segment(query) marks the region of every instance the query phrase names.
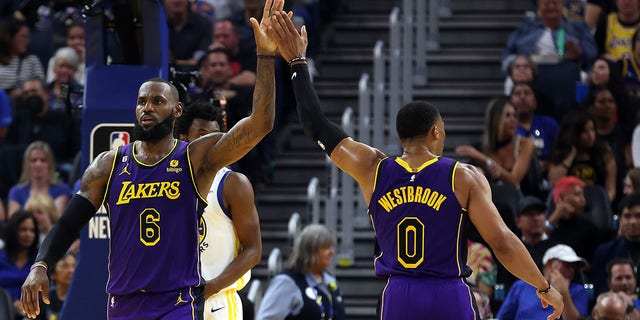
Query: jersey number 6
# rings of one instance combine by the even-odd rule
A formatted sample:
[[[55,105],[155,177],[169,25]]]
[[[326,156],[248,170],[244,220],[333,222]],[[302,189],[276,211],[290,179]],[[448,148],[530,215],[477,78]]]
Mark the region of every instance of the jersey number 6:
[[[155,246],[159,242],[160,238],[160,227],[158,223],[160,220],[160,213],[156,209],[148,208],[141,212],[140,217],[140,242],[146,246]]]

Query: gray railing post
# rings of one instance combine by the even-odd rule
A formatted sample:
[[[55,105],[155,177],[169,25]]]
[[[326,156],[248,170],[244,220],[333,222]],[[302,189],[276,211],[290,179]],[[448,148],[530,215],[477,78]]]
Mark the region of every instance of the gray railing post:
[[[339,266],[351,266],[354,261],[354,239],[353,235],[354,229],[354,187],[355,181],[347,174],[343,172],[340,172],[341,186],[342,186],[341,217],[342,221],[340,235],[341,243],[337,255],[337,261]],[[353,126],[350,125],[353,112],[353,108],[349,107],[344,112],[341,120],[343,128],[347,134],[353,136]]]
[[[426,5],[425,0],[417,0],[416,7],[416,30],[415,35],[416,37],[415,54],[416,67],[414,77],[414,85],[426,85],[428,81],[427,72],[427,64],[426,59],[427,55],[426,34]]]
[[[368,85],[369,79],[369,74],[363,73],[359,81],[358,90],[358,107],[359,111],[358,140],[363,143],[367,144],[371,144],[370,120],[371,122],[371,93]]]
[[[389,17],[390,31],[390,55],[389,62],[390,66],[389,73],[390,74],[389,81],[389,103],[390,115],[396,115],[401,105],[401,97],[400,93],[401,79],[401,26],[398,20],[400,10],[398,7],[394,7]]]
[[[403,18],[402,45],[402,51],[403,55],[402,62],[402,100],[401,104],[404,105],[412,100],[413,70],[413,36],[414,32],[413,17],[413,0],[403,0],[403,8],[402,12]]]
[[[430,50],[436,50],[440,49],[439,28],[439,19],[440,15],[439,9],[439,0],[429,0],[429,33],[427,47]],[[421,3],[423,1],[417,0]]]
[[[384,143],[385,113],[385,66],[386,62],[383,52],[384,41],[378,40],[375,45],[373,52],[374,60],[374,86],[373,111],[372,115],[373,119],[373,124],[372,128],[373,134],[373,145],[381,147]]]
[[[319,185],[319,180],[317,177],[313,177],[310,181],[308,185],[307,191],[307,195],[310,206],[311,215],[312,223],[316,224],[320,222],[320,197],[318,185]]]
[[[326,202],[325,203],[325,214],[326,218],[325,225],[331,230],[337,230],[338,210],[339,186],[339,176],[340,172],[337,166],[333,165],[331,160],[327,155],[326,159],[329,166],[330,174],[330,180],[328,193]]]

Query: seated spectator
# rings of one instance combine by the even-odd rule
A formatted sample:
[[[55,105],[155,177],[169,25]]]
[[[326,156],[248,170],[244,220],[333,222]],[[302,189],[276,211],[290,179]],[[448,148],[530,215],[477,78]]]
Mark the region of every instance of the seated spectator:
[[[610,91],[616,103],[616,107],[614,113],[613,121],[621,126],[625,134],[629,135],[635,123],[635,113],[632,101],[633,99],[626,95],[619,65],[608,59],[600,57],[594,62],[593,67],[589,74],[587,95],[583,98],[588,98],[588,94],[594,92],[598,89],[604,87]],[[580,102],[588,108],[589,102],[584,100]]]
[[[631,40],[634,32],[640,25],[640,5],[638,0],[616,0],[618,9],[617,12],[611,12],[605,15],[601,15],[598,22],[594,36],[595,41],[598,45],[599,53],[613,60],[618,60],[632,55]]]
[[[285,271],[272,279],[269,286],[262,299],[256,319],[277,319],[294,318],[309,320],[318,320],[328,318],[339,320],[346,319],[341,292],[335,277],[327,272],[333,256],[336,243],[335,237],[329,229],[322,225],[309,225],[303,229],[296,239]]]
[[[593,309],[591,315],[587,320],[601,320],[620,319],[629,320],[626,313],[627,307],[626,301],[618,294],[610,291],[601,294],[597,296],[596,304]]]
[[[57,262],[53,271],[51,274],[51,280],[53,284],[51,287],[49,294],[50,303],[47,307],[46,314],[47,312],[48,319],[57,319],[62,310],[63,304],[66,298],[75,269],[76,263],[76,255],[72,252],[68,252],[62,259]]]
[[[20,178],[18,184],[10,189],[9,194],[8,212],[9,218],[14,213],[24,207],[29,197],[34,194],[47,194],[53,198],[57,211],[57,217],[61,215],[70,197],[71,191],[67,184],[57,182],[55,173],[56,163],[51,149],[47,143],[40,141],[35,141],[28,146],[24,154],[22,173]]]
[[[77,84],[81,86],[84,85],[85,79],[85,51],[84,32],[84,28],[82,24],[78,22],[75,22],[69,26],[67,30],[66,46],[74,49],[78,58],[78,62],[73,78]],[[46,83],[50,83],[54,81],[55,77],[54,68],[55,56],[49,59],[46,77]]]
[[[554,118],[561,119],[566,112],[572,108],[575,103],[575,83],[580,80],[580,70],[590,67],[597,54],[597,48],[589,29],[583,22],[567,21],[563,19],[562,8],[562,0],[538,0],[538,16],[533,19],[528,19],[521,23],[515,31],[510,35],[502,56],[503,71],[517,55],[527,55],[538,64],[536,86],[540,93],[553,98],[554,108]]]
[[[516,226],[521,230],[523,243],[528,250],[535,262],[542,271],[543,268],[543,256],[546,250],[559,243],[556,240],[549,238],[546,232],[546,206],[543,201],[538,198],[531,196],[525,196],[519,203],[518,214],[516,218]]]
[[[591,280],[594,286],[594,292],[597,294],[606,291],[607,282],[605,277],[607,264],[611,261],[617,258],[622,258],[629,259],[637,266],[640,262],[640,195],[631,195],[622,199],[619,206],[619,225],[618,236],[614,239],[603,243],[598,246],[594,254],[591,275]],[[636,272],[636,279],[638,274]]]
[[[61,170],[65,173],[64,178],[67,179],[74,157],[81,149],[81,131],[82,112],[81,108],[83,96],[83,87],[75,81],[74,76],[77,72],[80,61],[74,49],[69,47],[59,48],[54,57],[54,80],[47,85],[50,95],[48,112],[41,122],[41,130],[45,132],[47,136],[42,136],[43,140],[47,141],[53,148]]]
[[[5,249],[0,251],[0,286],[9,292],[14,303],[15,314],[22,315],[22,310],[20,302],[21,287],[24,281],[28,276],[31,266],[35,261],[38,249],[38,241],[39,235],[37,222],[33,215],[27,211],[17,211],[7,222],[4,229],[4,237]]]
[[[596,138],[595,121],[588,113],[581,111],[576,111],[567,115],[561,122],[556,143],[550,154],[548,180],[553,184],[563,176],[574,176],[579,178],[585,183],[589,185],[597,184],[605,188],[611,201],[616,198],[616,182],[617,172],[615,159],[610,146],[605,142]]]
[[[592,256],[602,237],[594,223],[584,217],[584,212],[586,201],[584,195],[584,182],[575,177],[569,176],[558,180],[554,186],[552,191],[552,195],[555,206],[554,210],[548,213],[548,219],[546,223],[546,231],[550,238],[560,243],[566,244],[572,247],[580,256],[585,257],[588,261],[592,261]]]
[[[211,22],[199,13],[192,11],[188,0],[164,0],[166,11],[167,9],[167,21],[169,28],[169,47],[172,57],[172,63],[176,65],[179,69],[190,70],[195,70],[196,62],[206,53],[208,45],[212,42],[211,26]]]
[[[25,205],[25,209],[33,214],[38,223],[40,237],[38,241],[41,245],[44,239],[51,229],[53,225],[58,220],[59,216],[52,197],[47,194],[40,194],[36,193],[29,197]]]
[[[525,196],[519,201],[515,223],[521,234],[521,239],[536,264],[541,271],[543,270],[543,257],[545,252],[550,248],[559,243],[554,239],[549,238],[545,231],[546,211],[546,206],[539,198],[532,196]],[[517,279],[499,263],[497,282],[504,284],[504,289],[508,291]]]
[[[617,293],[625,300],[627,306],[626,311],[627,318],[635,320],[640,319],[640,312],[638,309],[640,306],[640,301],[637,297],[637,284],[635,272],[635,267],[632,261],[627,259],[612,259],[607,265],[607,284],[610,291]]]
[[[490,101],[486,111],[485,122],[485,129],[482,142],[482,152],[469,145],[458,146],[455,151],[459,155],[468,157],[483,165],[491,180],[504,182],[520,188],[525,195],[539,184],[539,179],[525,179],[529,173],[537,168],[537,162],[533,156],[535,146],[531,138],[521,137],[516,134],[517,118],[515,108],[505,99],[500,98]]]
[[[586,260],[578,256],[572,248],[566,245],[559,244],[548,249],[545,253],[543,258],[544,268],[544,275],[551,285],[558,290],[563,297],[564,307],[562,315],[562,319],[577,319],[581,315],[586,315],[588,307],[588,294],[582,284],[570,282],[578,271],[579,273],[586,264]],[[501,320],[524,319],[545,319],[548,313],[537,300],[536,289],[531,287],[521,280],[517,280],[511,288],[496,317]]]
[[[14,112],[14,116],[8,131],[6,139],[8,143],[16,145],[25,145],[34,141],[34,136],[37,134],[36,123],[46,115],[49,105],[49,94],[43,81],[41,78],[32,78],[25,81],[20,88],[20,93],[13,102]]]
[[[255,86],[256,68],[257,64],[255,56],[256,52],[255,43],[252,41],[245,41],[241,43],[235,26],[231,20],[226,19],[224,20],[216,21],[214,25],[213,38],[214,42],[209,47],[209,49],[222,48],[226,49],[229,53],[229,59],[232,69],[232,73],[230,81],[233,85],[248,86]]]
[[[20,88],[23,82],[34,77],[38,77],[44,80],[44,73],[42,65],[39,59],[34,55],[28,54],[27,49],[29,42],[29,28],[24,21],[13,19],[6,19],[0,25],[0,89],[4,89],[12,97],[17,97],[20,93]]]
[[[518,117],[517,135],[525,137],[529,137],[533,139],[536,150],[536,156],[540,163],[540,167],[543,171],[547,171],[548,167],[547,159],[550,151],[555,142],[558,129],[558,124],[556,120],[549,116],[537,114],[538,102],[531,85],[527,83],[516,83],[510,95],[510,102],[516,108]]]
[[[623,183],[623,194],[626,196],[634,194],[640,194],[640,168],[632,168],[626,173]]]
[[[585,104],[589,113],[593,118],[595,124],[596,138],[606,142],[610,147],[614,157],[616,165],[616,181],[623,181],[627,168],[632,166],[630,142],[630,135],[625,134],[621,126],[614,121],[617,107],[616,101],[608,88],[604,87],[598,87],[589,92]],[[616,196],[622,196],[622,183],[616,183]],[[613,203],[617,203],[619,199],[611,199]]]
[[[518,55],[512,60],[508,66],[507,72],[507,76],[505,80],[504,89],[504,95],[507,96],[511,95],[513,89],[514,83],[532,83],[534,82],[537,70],[535,62],[533,62],[529,56],[525,55]]]

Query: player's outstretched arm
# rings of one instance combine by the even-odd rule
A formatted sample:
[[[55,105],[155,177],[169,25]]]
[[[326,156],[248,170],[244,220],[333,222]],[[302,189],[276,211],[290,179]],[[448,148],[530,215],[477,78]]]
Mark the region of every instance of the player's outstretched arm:
[[[465,164],[458,164],[455,174],[454,186],[456,195],[462,206],[467,209],[471,220],[483,238],[489,245],[500,262],[514,275],[536,288],[543,307],[552,306],[554,311],[547,319],[557,319],[562,315],[563,307],[563,299],[559,292],[551,286],[538,269],[524,245],[508,228],[501,218],[491,199],[491,190],[488,182],[484,176],[476,167]]]
[[[250,115],[242,119],[218,140],[210,141],[205,140],[195,143],[194,146],[203,143],[210,144],[204,147],[207,166],[208,171],[215,172],[220,168],[238,160],[254,147],[272,130],[275,117],[275,83],[274,68],[276,45],[267,35],[266,31],[271,22],[270,18],[272,10],[281,10],[284,5],[284,0],[266,0],[262,19],[260,23],[254,18],[250,19],[253,29],[256,43],[257,57],[256,82],[253,95],[253,107]]]
[[[366,201],[371,196],[367,189],[372,189],[375,172],[375,167],[384,154],[377,150],[350,138],[340,127],[328,120],[322,111],[319,99],[311,81],[306,63],[305,55],[307,43],[307,36],[306,29],[303,25],[300,34],[296,29],[289,15],[284,12],[274,12],[272,17],[273,23],[269,31],[273,39],[277,44],[282,56],[291,66],[291,79],[296,101],[298,115],[306,135],[313,139],[331,158],[338,167],[349,174],[358,181],[363,190],[363,194]]]
[[[80,230],[88,222],[99,207],[103,199],[116,151],[108,151],[99,155],[85,172],[82,178],[81,189],[71,200],[59,219],[48,234],[40,248],[35,262],[21,289],[21,301],[24,313],[30,318],[34,318],[40,313],[39,302],[39,294],[41,291],[43,301],[49,305],[49,280],[47,274],[47,266],[55,266],[56,262],[64,255],[74,241],[78,238]]]
[[[232,221],[237,233],[242,250],[226,268],[222,272],[219,276],[207,282],[205,289],[205,299],[234,283],[252,268],[260,262],[262,251],[261,235],[258,215],[254,200],[254,194],[252,186],[247,177],[240,173],[236,172],[231,172],[224,183],[222,193],[224,204],[231,213],[232,217]]]

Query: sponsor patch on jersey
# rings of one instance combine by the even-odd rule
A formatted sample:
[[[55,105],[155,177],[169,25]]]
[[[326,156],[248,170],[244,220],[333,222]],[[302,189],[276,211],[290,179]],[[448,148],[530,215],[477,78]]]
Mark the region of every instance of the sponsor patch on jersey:
[[[178,167],[179,163],[179,161],[175,159],[171,160],[168,168],[166,168],[166,171],[169,172],[179,173],[183,171],[184,170],[180,167]]]

